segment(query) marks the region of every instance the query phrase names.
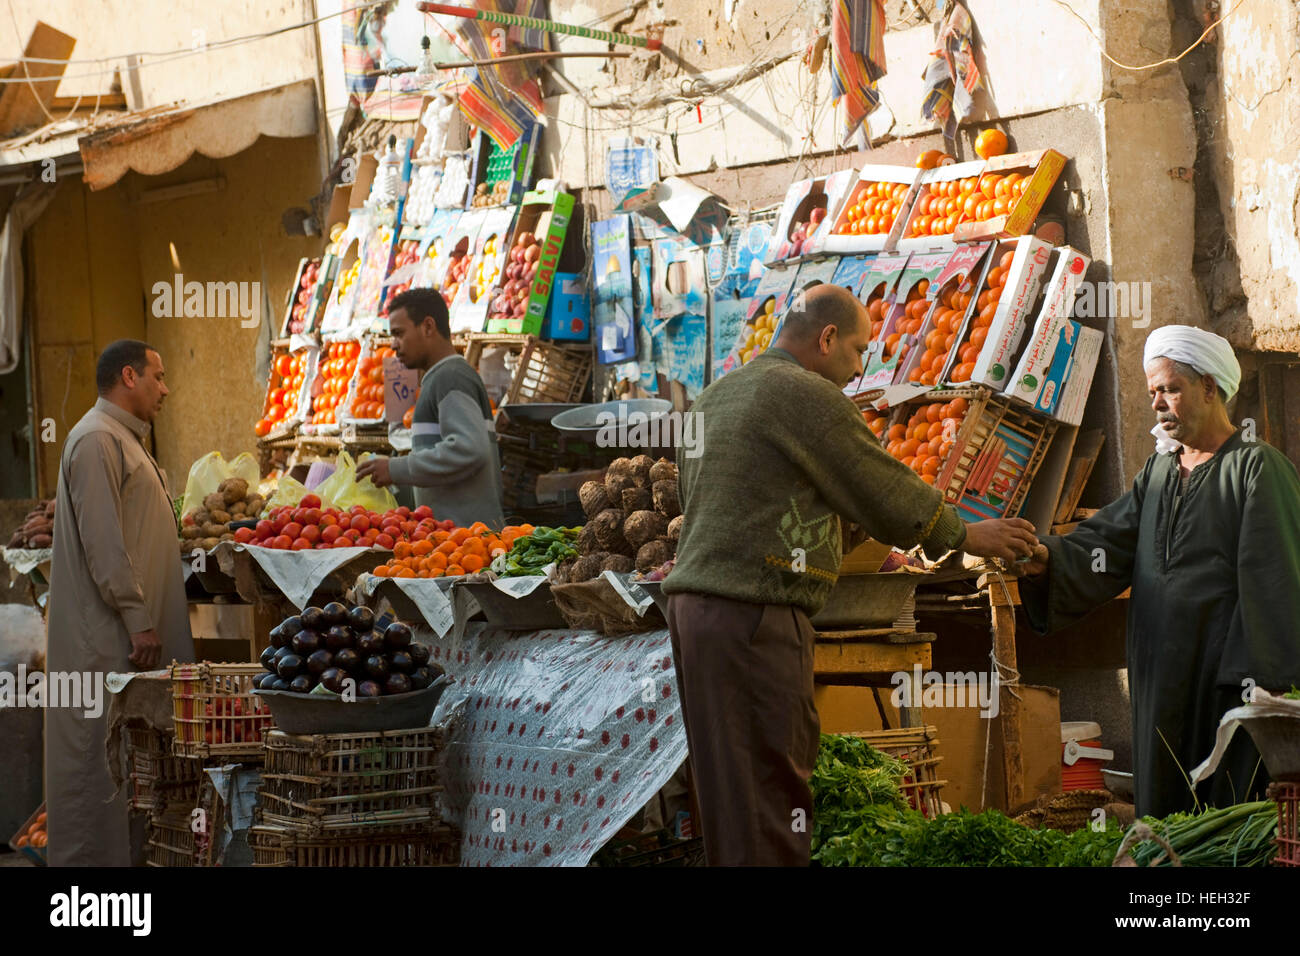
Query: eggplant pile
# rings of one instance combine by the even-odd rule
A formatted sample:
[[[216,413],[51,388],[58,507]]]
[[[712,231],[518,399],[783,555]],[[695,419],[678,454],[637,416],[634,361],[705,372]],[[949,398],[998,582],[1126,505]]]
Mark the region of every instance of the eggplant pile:
[[[441,665],[430,662],[430,648],[413,640],[411,627],[403,623],[378,621],[371,609],[332,602],[322,608],[308,607],[298,615],[290,616],[270,631],[270,642],[259,658],[268,672],[255,680],[257,689],[311,693],[319,687],[334,693],[344,693],[350,679],[357,699],[401,694],[425,689],[445,672]]]

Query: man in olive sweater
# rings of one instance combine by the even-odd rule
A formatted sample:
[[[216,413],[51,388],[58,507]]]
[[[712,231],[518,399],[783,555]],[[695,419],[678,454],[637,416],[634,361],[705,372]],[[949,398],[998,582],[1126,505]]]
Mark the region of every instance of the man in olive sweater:
[[[842,520],[847,520],[877,540],[904,548],[920,544],[932,558],[953,550],[1014,562],[1037,545],[1032,524],[1018,517],[965,524],[937,490],[886,453],[842,389],[857,375],[871,335],[866,309],[845,288],[820,284],[798,297],[771,349],[705,389],[691,411],[702,451],[697,457],[681,456],[679,481],[684,517],[675,566],[663,584],[706,854],[712,865],[808,865],[810,854],[812,798],[808,783],[817,754],[820,728],[813,697],[814,632],[808,619],[824,606],[842,561]]]
[[[440,291],[421,287],[401,293],[389,304],[389,319],[396,356],[406,366],[423,372],[420,392],[413,415],[412,450],[406,457],[368,459],[357,466],[358,477],[371,476],[377,485],[399,484],[413,487],[415,504],[428,505],[439,519],[451,519],[464,528],[480,520],[494,529],[503,527],[501,470],[490,403],[478,372],[457,353],[450,340],[449,314]]]

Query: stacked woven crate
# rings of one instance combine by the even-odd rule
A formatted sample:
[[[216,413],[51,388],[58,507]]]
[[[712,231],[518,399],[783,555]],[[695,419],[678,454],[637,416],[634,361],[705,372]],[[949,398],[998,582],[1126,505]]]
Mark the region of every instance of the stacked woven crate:
[[[145,731],[131,731],[132,805],[150,814],[146,861],[151,866],[214,866],[219,862],[225,805],[204,768],[235,764],[260,766],[264,756],[263,736],[274,724],[263,702],[253,694],[253,678],[265,673],[260,664],[219,664],[205,663],[172,665],[174,734],[148,738]]]
[[[272,731],[266,740],[266,763],[258,796],[257,824],[249,833],[255,866],[415,866],[456,865],[459,853],[459,836],[442,821],[441,759],[446,737],[442,727],[344,734],[293,735]]]

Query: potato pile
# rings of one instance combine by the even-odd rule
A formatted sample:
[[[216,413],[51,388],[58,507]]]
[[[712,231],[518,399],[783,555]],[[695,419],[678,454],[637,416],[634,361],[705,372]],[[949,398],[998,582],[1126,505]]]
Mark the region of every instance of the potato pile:
[[[603,482],[589,481],[579,491],[580,502],[589,520],[577,539],[578,558],[561,565],[557,570],[562,582],[577,583],[597,577],[606,569],[625,574],[634,570],[647,571],[662,565],[674,557],[683,520],[678,495],[678,474],[676,465],[666,459],[655,461],[646,455],[615,460],[608,468]]]
[[[25,518],[23,525],[13,533],[7,547],[13,549],[42,549],[52,547],[52,535],[55,510],[55,499],[41,501]]]
[[[183,515],[180,546],[182,555],[187,555],[196,548],[211,550],[221,541],[235,539],[229,524],[234,521],[259,517],[265,503],[263,497],[255,492],[250,492],[247,481],[241,478],[229,478],[221,482],[217,490],[204,498],[201,506]]]

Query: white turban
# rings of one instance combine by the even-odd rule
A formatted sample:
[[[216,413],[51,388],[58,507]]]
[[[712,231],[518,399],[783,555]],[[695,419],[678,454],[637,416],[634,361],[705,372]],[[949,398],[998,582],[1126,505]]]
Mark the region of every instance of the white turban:
[[[1153,330],[1146,339],[1143,360],[1144,367],[1161,358],[1183,363],[1194,369],[1197,373],[1211,375],[1229,400],[1237,393],[1241,377],[1241,368],[1231,346],[1225,338],[1211,332],[1185,325],[1168,325]],[[1151,433],[1157,438],[1157,452],[1163,453],[1180,448],[1180,444],[1169,439],[1158,423]]]

